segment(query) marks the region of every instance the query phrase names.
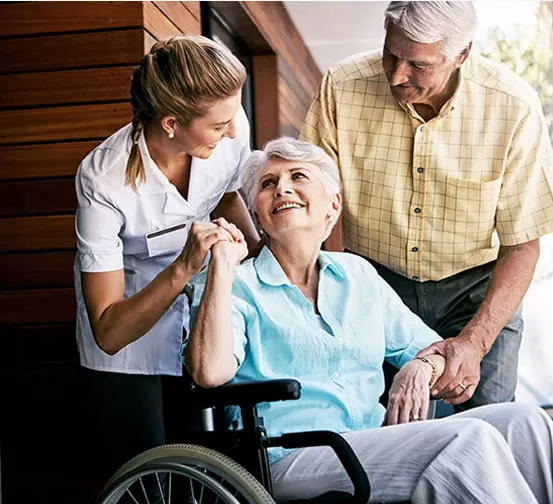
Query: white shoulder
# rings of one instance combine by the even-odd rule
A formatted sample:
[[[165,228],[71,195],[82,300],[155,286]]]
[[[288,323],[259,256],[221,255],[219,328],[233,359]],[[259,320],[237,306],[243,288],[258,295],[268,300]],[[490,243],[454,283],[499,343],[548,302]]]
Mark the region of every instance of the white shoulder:
[[[115,133],[91,151],[82,161],[77,172],[77,179],[95,185],[117,187],[124,184],[125,169],[130,153],[130,137],[132,129],[132,125],[128,124]]]

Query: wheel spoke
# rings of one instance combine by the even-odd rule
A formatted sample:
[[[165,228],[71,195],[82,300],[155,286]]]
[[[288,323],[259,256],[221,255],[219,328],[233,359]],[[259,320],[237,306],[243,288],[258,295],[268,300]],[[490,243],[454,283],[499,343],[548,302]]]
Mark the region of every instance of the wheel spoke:
[[[200,499],[199,504],[201,504],[203,501],[203,495],[205,486],[203,484],[200,490]]]
[[[190,487],[193,501],[195,504],[196,500],[194,490],[193,481],[190,477],[189,479],[190,483]]]
[[[126,492],[132,499],[136,504],[140,504],[139,503],[132,493],[129,488],[126,488]]]
[[[143,494],[145,498],[147,504],[150,504],[150,500],[149,499],[143,482],[142,477],[139,477],[139,482],[142,489]]]
[[[168,493],[168,504],[171,504],[171,496],[172,478],[172,474],[173,473],[169,472]]]
[[[160,494],[162,499],[162,504],[166,504],[164,494],[161,485],[159,477],[159,475],[156,471],[155,475],[158,488]]]

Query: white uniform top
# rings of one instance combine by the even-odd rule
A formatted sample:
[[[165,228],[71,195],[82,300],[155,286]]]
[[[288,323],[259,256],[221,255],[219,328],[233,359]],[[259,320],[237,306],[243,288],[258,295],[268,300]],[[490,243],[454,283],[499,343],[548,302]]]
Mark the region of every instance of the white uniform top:
[[[78,204],[76,218],[77,252],[74,273],[77,308],[76,332],[81,364],[91,369],[124,373],[182,375],[179,351],[183,328],[188,328],[189,315],[186,295],[180,295],[152,329],[111,357],[97,346],[92,333],[81,288],[80,272],[103,272],[124,269],[125,284],[124,297],[129,297],[141,290],[178,256],[185,244],[192,221],[208,220],[224,193],[237,190],[240,186],[240,169],[249,152],[249,123],[241,109],[236,118],[235,139],[223,138],[207,160],[192,158],[188,199],[184,199],[174,185],[170,183],[151,158],[143,133],[138,142],[147,178],[135,191],[125,183],[125,170],[132,145],[130,124],[119,130],[91,152],[80,164],[76,177],[76,189]]]

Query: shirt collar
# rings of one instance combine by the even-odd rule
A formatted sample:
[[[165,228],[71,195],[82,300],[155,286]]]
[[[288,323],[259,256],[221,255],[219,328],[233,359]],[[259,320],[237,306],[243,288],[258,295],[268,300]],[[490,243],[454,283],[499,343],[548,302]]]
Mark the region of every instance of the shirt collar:
[[[292,285],[279,263],[271,251],[268,246],[264,246],[260,253],[254,261],[254,266],[257,274],[260,281],[268,285],[276,286],[287,285]],[[323,274],[327,270],[341,278],[345,278],[345,273],[339,264],[333,260],[329,255],[321,251],[319,254],[318,261],[320,268],[320,273]]]

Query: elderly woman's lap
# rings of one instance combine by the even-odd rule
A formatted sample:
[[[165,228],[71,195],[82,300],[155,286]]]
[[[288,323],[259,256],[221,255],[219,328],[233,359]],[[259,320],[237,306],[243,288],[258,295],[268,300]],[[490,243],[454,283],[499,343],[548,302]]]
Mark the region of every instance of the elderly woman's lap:
[[[444,419],[406,424],[345,434],[369,475],[372,488],[371,502],[392,502],[412,499],[417,503],[427,502],[431,495],[434,502],[447,503],[539,503],[552,502],[553,492],[549,487],[550,478],[543,478],[544,471],[551,475],[551,421],[537,408],[516,404],[489,405]],[[334,454],[326,446],[299,450],[276,463],[271,468],[277,500],[309,498],[331,490],[351,491],[351,485]]]

